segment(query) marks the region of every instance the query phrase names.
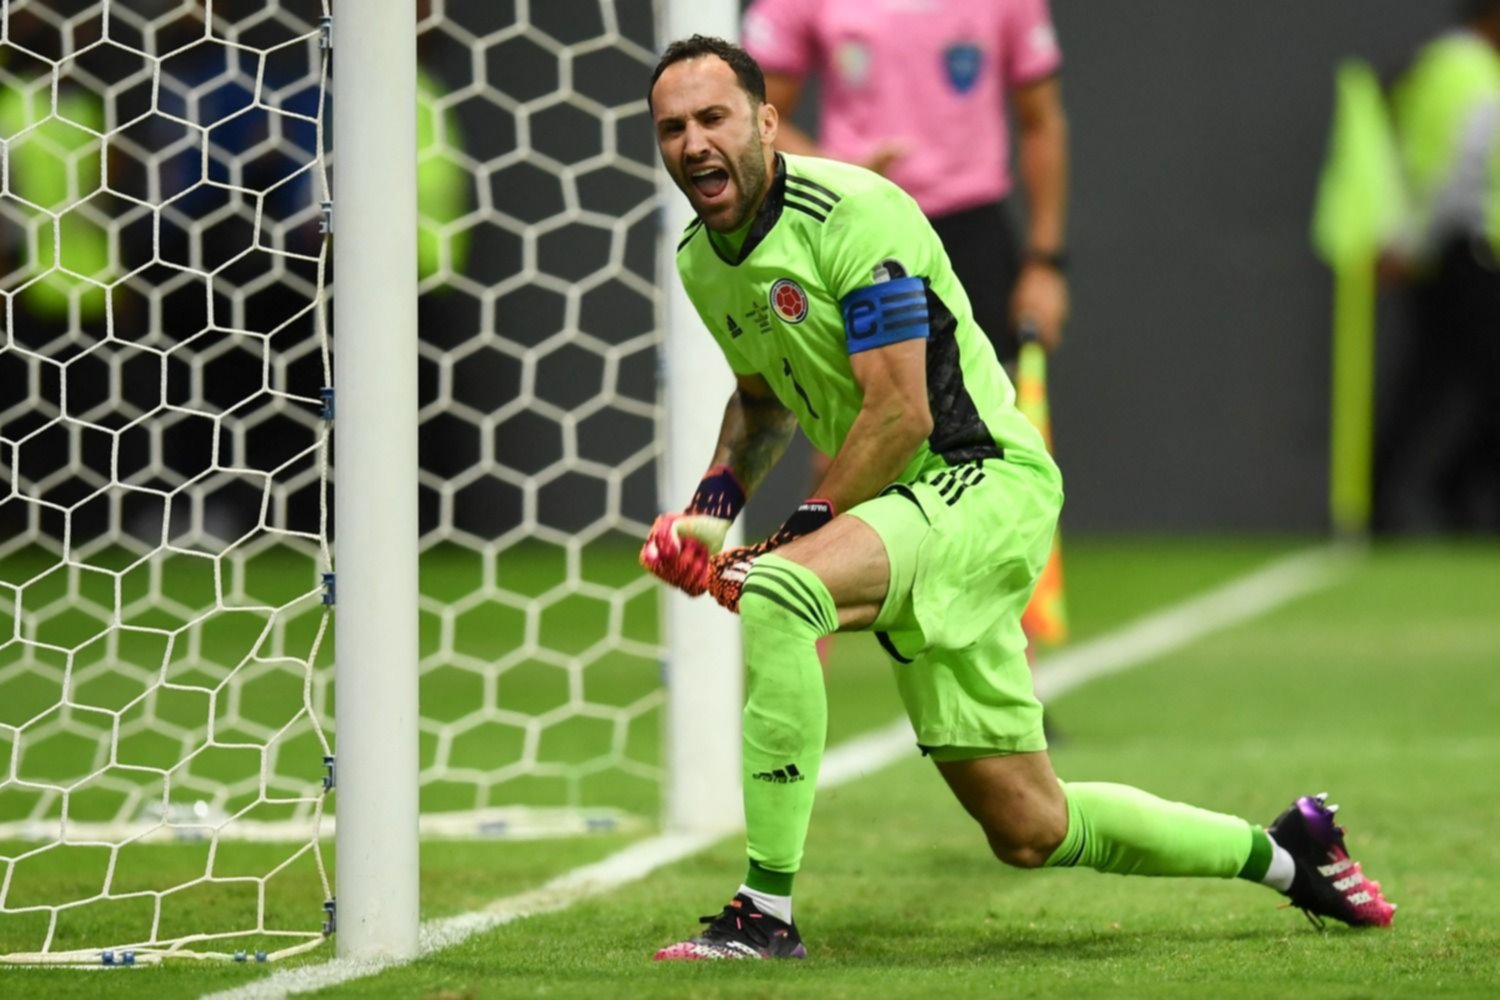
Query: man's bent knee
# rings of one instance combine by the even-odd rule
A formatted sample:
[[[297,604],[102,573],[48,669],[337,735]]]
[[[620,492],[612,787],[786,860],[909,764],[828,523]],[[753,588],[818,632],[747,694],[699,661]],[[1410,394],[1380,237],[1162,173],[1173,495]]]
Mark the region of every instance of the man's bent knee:
[[[1062,842],[1066,831],[1065,823],[1061,831],[1052,832],[1039,830],[1029,836],[1018,836],[1009,830],[1003,831],[985,830],[992,851],[998,860],[1010,866],[1026,869],[1042,868]]]
[[[1023,868],[1043,867],[1066,837],[1068,818],[1066,800],[1045,752],[1032,752],[939,763],[938,768],[968,812],[978,821],[996,857],[1006,864]]]
[[[998,813],[991,812],[980,820],[993,854],[1003,863],[1018,868],[1039,868],[1045,866],[1067,835],[1067,806],[1050,798],[1040,801],[1032,800],[1023,807]]]

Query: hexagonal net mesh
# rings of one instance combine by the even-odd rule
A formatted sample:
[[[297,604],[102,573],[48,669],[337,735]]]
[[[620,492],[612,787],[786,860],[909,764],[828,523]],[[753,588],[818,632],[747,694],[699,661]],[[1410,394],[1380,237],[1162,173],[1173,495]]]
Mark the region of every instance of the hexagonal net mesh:
[[[655,16],[651,0],[450,0],[425,7],[417,28],[420,67],[419,163],[421,371],[422,667],[422,813],[429,831],[444,813],[453,832],[513,833],[608,829],[657,812],[660,795],[660,718],[663,702],[655,588],[634,560],[655,509],[658,314],[655,149],[643,92],[654,62]]]
[[[331,715],[329,447],[325,202],[326,0],[14,0],[0,8],[0,290],[6,333],[0,348],[0,962],[138,960],[177,955],[273,958],[319,944],[329,887],[320,842]],[[416,28],[419,56],[422,827],[427,837],[614,830],[658,812],[662,710],[656,593],[633,559],[656,505],[658,316],[654,152],[642,87],[655,58],[652,0],[423,0]]]
[[[328,189],[321,150],[327,55],[320,43],[321,3],[221,0],[213,4],[87,0],[12,1],[0,7],[0,290],[5,330],[0,349],[0,961],[93,960],[178,953],[282,955],[322,942],[321,901],[330,895],[320,847],[329,614],[320,575],[331,567],[325,527],[328,434],[319,390],[331,381],[323,302],[326,242],[320,223]],[[294,840],[262,844],[256,835],[274,827]]]

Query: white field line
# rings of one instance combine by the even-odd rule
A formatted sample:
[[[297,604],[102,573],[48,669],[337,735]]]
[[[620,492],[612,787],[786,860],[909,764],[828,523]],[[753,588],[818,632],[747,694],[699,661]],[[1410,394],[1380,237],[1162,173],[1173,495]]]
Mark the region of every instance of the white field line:
[[[1254,619],[1309,592],[1328,586],[1346,572],[1356,556],[1350,550],[1321,546],[1286,557],[1203,594],[1046,658],[1037,670],[1036,691],[1044,701],[1076,689],[1091,680],[1128,669],[1182,648],[1214,632]],[[714,831],[662,834],[632,845],[600,861],[570,871],[529,892],[501,898],[478,911],[423,922],[420,927],[419,958],[456,946],[476,935],[519,919],[557,911],[638,880],[659,868],[698,853],[738,829],[732,827]],[[407,963],[412,959],[381,958],[365,960],[336,959],[315,965],[285,969],[240,987],[208,995],[202,1000],[275,1000],[364,978]],[[905,719],[842,743],[826,754],[819,776],[819,789],[833,788],[881,770],[916,749],[909,723]]]

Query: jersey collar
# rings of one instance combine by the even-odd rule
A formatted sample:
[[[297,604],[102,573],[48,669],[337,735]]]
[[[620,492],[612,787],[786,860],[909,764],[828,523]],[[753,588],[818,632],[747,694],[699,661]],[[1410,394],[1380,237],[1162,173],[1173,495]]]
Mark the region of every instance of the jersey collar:
[[[766,238],[781,216],[784,206],[787,170],[783,156],[777,152],[774,164],[775,176],[764,200],[757,212],[749,231],[740,247],[737,255],[726,251],[712,231],[708,232],[708,240],[718,257],[729,266],[737,266],[745,261],[758,245]]]

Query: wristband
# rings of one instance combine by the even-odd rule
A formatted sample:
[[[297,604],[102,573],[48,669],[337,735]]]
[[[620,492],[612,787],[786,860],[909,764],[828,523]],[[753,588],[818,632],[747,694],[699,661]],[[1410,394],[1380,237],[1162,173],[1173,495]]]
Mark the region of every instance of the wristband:
[[[706,472],[686,510],[689,514],[704,514],[733,522],[746,503],[744,491],[728,465],[719,465],[711,468]]]
[[[1039,265],[1050,269],[1060,274],[1066,274],[1069,264],[1069,254],[1063,250],[1048,252],[1032,250],[1026,254],[1026,263]]]
[[[810,498],[802,502],[796,510],[783,524],[773,537],[779,545],[812,532],[833,521],[835,515],[833,504],[828,500],[817,498]]]

